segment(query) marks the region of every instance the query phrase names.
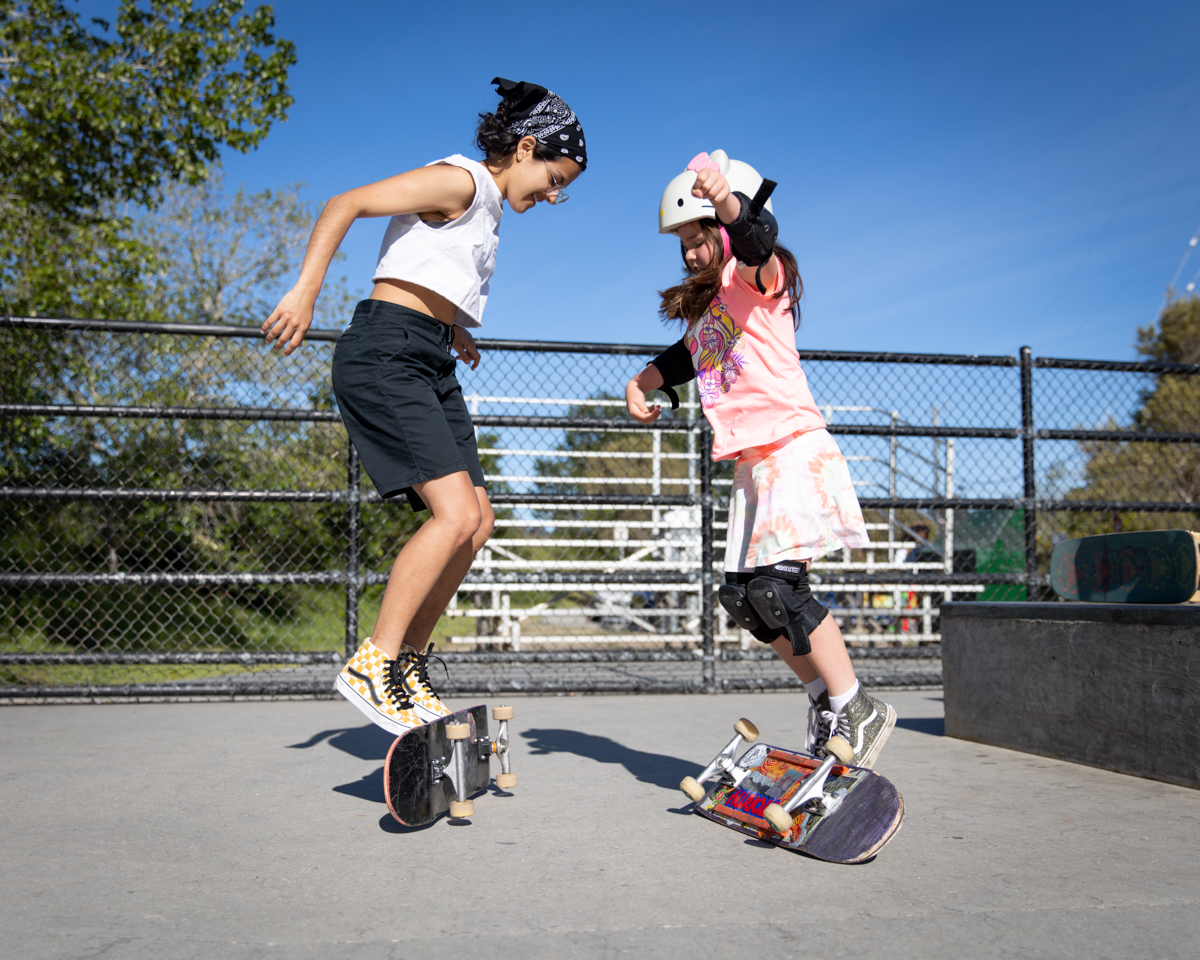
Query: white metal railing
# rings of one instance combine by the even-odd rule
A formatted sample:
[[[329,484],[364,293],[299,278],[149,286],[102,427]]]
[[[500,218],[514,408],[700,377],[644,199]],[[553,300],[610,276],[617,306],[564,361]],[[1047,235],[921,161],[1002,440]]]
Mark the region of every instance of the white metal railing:
[[[701,590],[698,583],[595,583],[584,577],[577,582],[519,582],[519,574],[699,573],[702,541],[697,507],[596,507],[548,502],[509,507],[495,525],[502,535],[489,541],[474,560],[471,583],[464,585],[445,613],[452,622],[475,622],[475,632],[451,635],[452,643],[498,643],[515,650],[523,644],[586,643],[696,643]],[[936,641],[934,595],[950,598],[946,586],[909,583],[905,575],[925,571],[953,572],[954,510],[947,509],[941,524],[945,549],[917,540],[890,509],[885,523],[867,523],[870,533],[884,535],[864,550],[843,550],[813,563],[814,592],[826,603],[850,643]],[[552,449],[543,441],[514,446],[510,436],[479,454],[497,458],[501,470],[487,475],[487,480],[523,492],[571,485],[636,487],[654,495],[669,491],[698,493],[696,431],[687,433],[687,452],[663,450],[662,433],[633,425],[618,432],[650,434],[650,450],[624,451]],[[895,497],[900,479],[937,497],[954,495],[954,439],[935,440],[932,459],[893,438],[889,438],[889,459],[853,454],[846,457],[852,472],[860,465],[885,467],[888,495]],[[624,399],[488,396],[473,393],[466,397],[474,414],[486,403],[490,412],[503,405],[624,408]],[[551,476],[514,468],[537,459],[575,462],[583,475]],[[749,647],[750,635],[736,628],[715,603],[717,641]],[[586,470],[587,463],[648,463],[649,475],[612,476]],[[894,424],[904,423],[895,411],[866,406],[824,405],[826,421],[848,412],[880,414]],[[895,581],[866,585],[843,582],[839,573],[895,573]],[[932,483],[921,481],[904,467],[904,457],[931,468]],[[688,476],[663,476],[665,463],[687,461]],[[907,561],[917,548],[935,551],[934,560]],[[723,547],[724,517],[714,521],[715,547]],[[979,593],[985,586],[953,586],[955,594]],[[855,478],[855,487],[885,487],[878,480]],[[694,415],[700,411],[693,394],[680,407]],[[729,487],[730,480],[713,480],[714,488]],[[715,581],[721,582],[721,564],[714,564]]]

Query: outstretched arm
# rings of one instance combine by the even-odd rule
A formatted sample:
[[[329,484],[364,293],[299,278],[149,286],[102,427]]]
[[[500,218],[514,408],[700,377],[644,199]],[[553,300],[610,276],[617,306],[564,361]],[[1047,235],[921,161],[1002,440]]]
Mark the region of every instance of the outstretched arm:
[[[741,201],[731,190],[726,179],[718,170],[707,168],[699,171],[691,193],[698,198],[711,200],[720,221],[725,224],[734,223],[741,211]],[[775,285],[778,273],[778,261],[772,256],[760,268],[746,266],[738,267],[739,275],[752,287],[756,286],[756,275],[766,290],[773,290]]]
[[[266,340],[287,356],[300,346],[312,321],[313,309],[328,267],[350,226],[356,219],[418,213],[439,215],[449,220],[465,214],[474,197],[474,180],[467,170],[446,163],[417,169],[334,197],[326,204],[315,225],[306,251],[299,280],[281,300],[262,327]]]

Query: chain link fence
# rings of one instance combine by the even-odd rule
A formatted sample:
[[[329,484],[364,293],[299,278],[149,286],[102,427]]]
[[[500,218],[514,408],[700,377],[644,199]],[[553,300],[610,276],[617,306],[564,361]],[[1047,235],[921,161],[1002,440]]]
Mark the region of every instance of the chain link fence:
[[[420,521],[405,505],[380,500],[345,437],[328,380],[335,331],[311,331],[307,344],[289,359],[267,351],[256,328],[0,317],[0,543],[0,700],[330,695],[332,674],[373,622],[392,559]],[[1033,358],[1027,348],[1010,357],[801,352],[811,388],[851,468],[873,546],[828,556],[813,566],[814,590],[840,623],[864,684],[931,687],[940,683],[938,606],[945,599],[1016,600],[1047,597],[1045,570],[1055,541],[1089,533],[1197,525],[1200,476],[1200,366]],[[710,463],[710,432],[690,391],[679,408],[646,428],[625,417],[623,387],[659,346],[482,341],[483,364],[458,373],[476,425],[497,527],[433,635],[449,693],[756,690],[795,687],[797,681],[769,650],[739,631],[714,601],[721,574],[731,462]]]

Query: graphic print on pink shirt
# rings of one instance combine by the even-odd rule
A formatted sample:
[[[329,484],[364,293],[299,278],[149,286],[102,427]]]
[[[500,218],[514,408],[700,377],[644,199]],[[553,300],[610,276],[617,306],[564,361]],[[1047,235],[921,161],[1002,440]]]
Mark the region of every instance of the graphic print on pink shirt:
[[[744,334],[718,296],[713,299],[704,316],[687,334],[685,341],[692,356],[702,405],[706,409],[714,406],[720,393],[727,393],[736,382],[745,365],[745,358],[741,343]]]

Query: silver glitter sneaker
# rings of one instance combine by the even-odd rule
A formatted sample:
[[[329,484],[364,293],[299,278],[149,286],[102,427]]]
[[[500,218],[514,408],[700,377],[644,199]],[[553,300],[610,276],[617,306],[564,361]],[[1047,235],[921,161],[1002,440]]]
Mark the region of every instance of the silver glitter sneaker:
[[[896,713],[893,707],[867,694],[861,687],[836,716],[829,714],[835,723],[831,732],[847,742],[854,755],[853,765],[871,769],[896,723]]]

